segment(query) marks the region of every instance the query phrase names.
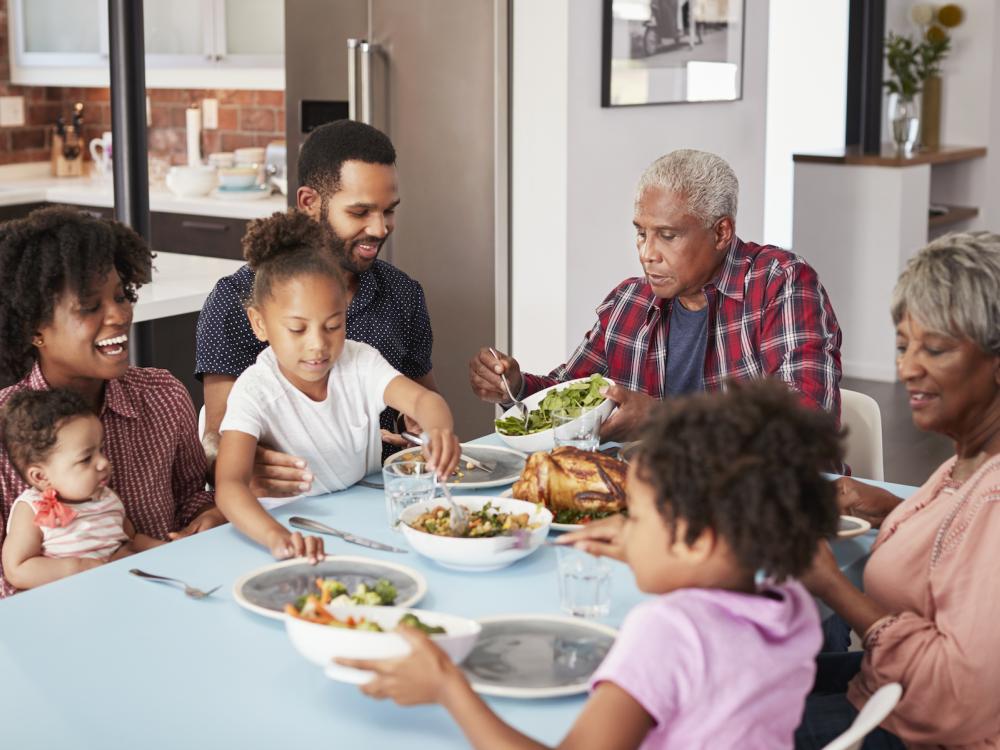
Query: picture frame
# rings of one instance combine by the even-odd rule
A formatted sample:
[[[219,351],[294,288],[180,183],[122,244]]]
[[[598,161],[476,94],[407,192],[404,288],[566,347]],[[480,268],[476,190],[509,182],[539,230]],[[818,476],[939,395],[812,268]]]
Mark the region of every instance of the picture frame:
[[[601,106],[614,107],[737,100],[742,99],[745,16],[745,0],[603,0]]]

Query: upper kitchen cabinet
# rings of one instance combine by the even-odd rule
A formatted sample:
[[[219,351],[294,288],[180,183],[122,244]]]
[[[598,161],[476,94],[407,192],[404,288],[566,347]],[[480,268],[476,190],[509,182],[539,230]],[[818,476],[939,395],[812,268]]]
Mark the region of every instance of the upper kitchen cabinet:
[[[146,83],[149,88],[225,88],[284,89],[284,4],[283,0],[159,0],[143,3],[146,53]],[[108,86],[108,0],[9,0],[11,73],[12,83],[27,85]]]

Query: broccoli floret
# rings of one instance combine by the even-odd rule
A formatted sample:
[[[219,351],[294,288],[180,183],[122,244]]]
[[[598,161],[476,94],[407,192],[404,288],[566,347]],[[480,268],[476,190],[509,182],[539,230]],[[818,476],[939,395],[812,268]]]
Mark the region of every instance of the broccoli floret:
[[[386,605],[392,605],[396,600],[398,593],[395,587],[389,580],[383,578],[378,580],[374,587],[374,591],[378,596],[381,604]]]
[[[418,629],[428,635],[445,634],[446,632],[444,628],[440,626],[430,626],[424,623],[411,613],[407,613],[400,618],[398,625],[404,625]]]

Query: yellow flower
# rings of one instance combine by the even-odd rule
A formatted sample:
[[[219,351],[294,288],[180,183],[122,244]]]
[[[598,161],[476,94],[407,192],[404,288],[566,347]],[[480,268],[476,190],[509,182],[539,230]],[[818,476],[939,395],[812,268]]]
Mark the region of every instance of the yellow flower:
[[[957,26],[962,22],[964,14],[962,9],[958,4],[951,3],[942,6],[938,12],[938,21],[943,27],[952,28]]]
[[[947,37],[946,31],[937,25],[932,25],[927,31],[925,36],[928,42],[937,43],[944,41]]]

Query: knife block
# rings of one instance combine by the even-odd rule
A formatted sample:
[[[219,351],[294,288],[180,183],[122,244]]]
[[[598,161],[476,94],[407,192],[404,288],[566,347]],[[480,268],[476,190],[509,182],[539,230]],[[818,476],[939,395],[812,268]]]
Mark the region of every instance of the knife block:
[[[73,126],[65,127],[65,135],[59,135],[56,131],[52,134],[51,157],[52,175],[58,177],[78,177],[83,176],[83,143],[79,135],[74,131]]]

